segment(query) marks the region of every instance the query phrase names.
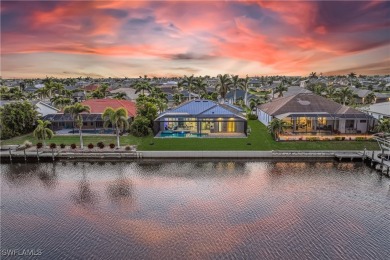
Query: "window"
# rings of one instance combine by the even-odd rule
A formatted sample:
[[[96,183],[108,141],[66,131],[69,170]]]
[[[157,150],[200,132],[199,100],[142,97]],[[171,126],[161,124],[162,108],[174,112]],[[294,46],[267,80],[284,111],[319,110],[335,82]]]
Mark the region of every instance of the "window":
[[[360,120],[360,123],[366,123],[368,121],[364,120]]]

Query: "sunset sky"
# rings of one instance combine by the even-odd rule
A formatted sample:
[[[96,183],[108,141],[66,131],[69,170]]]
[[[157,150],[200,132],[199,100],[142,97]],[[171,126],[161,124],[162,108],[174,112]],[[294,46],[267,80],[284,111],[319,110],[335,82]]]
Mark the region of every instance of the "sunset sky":
[[[23,1],[1,1],[1,73],[3,78],[18,77],[26,78],[51,76],[60,77],[135,77],[146,74],[150,76],[214,75],[221,73],[245,75],[289,75],[306,76],[313,71],[326,74],[346,74],[353,71],[358,74],[390,74],[390,1],[246,1],[237,1]]]

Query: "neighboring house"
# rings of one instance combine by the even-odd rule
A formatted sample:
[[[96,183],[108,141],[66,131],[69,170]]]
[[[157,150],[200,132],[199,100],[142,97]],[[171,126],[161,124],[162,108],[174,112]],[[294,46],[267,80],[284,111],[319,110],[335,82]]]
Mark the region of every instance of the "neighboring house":
[[[110,107],[114,109],[122,108],[126,109],[128,113],[128,117],[129,121],[133,120],[136,114],[136,107],[135,103],[127,100],[107,99],[91,99],[83,102],[80,104],[86,105],[90,107],[90,114],[86,113],[82,115],[84,124],[83,129],[92,129],[97,130],[103,128],[103,120],[101,116],[106,108]],[[52,129],[57,131],[63,129],[73,129],[73,120],[69,114],[64,114],[62,111],[61,113],[49,114],[44,117],[44,120],[48,120],[52,122],[51,127]]]
[[[60,110],[42,101],[26,101],[32,104],[35,108],[39,115],[43,117],[49,114],[51,114],[59,112]],[[0,106],[4,106],[6,104],[18,102],[23,102],[23,100],[21,101],[9,100],[11,101],[0,101]]]
[[[234,89],[226,94],[225,99],[229,104],[233,104],[234,102]],[[236,101],[241,99],[244,100],[245,96],[245,91],[241,89],[237,89],[236,92]],[[249,105],[250,100],[260,98],[255,95],[251,94],[248,91],[247,97],[247,101]]]
[[[390,101],[389,96],[385,94],[371,91],[372,90],[354,88],[350,88],[353,92],[355,96],[355,99],[357,104],[364,104],[365,99],[370,93],[374,93],[375,97],[375,103],[380,103]]]
[[[286,97],[295,95],[301,93],[311,93],[313,92],[307,89],[303,88],[302,88],[298,86],[289,86],[286,92],[285,90],[283,93],[283,97]],[[275,93],[273,89],[271,93],[272,94],[267,94],[267,98],[269,99],[273,99],[278,98],[279,93]]]
[[[285,121],[289,127],[285,132],[292,135],[297,134],[323,135],[336,134],[362,134],[367,133],[374,123],[374,119],[370,116],[360,111],[340,104],[333,101],[312,93],[300,93],[295,95],[276,99],[271,102],[264,104],[258,106],[257,111],[259,121],[267,126],[275,118]]]
[[[60,110],[53,106],[42,101],[31,101],[32,104],[35,105],[38,112],[42,117],[47,116],[45,115],[56,113],[60,111]]]
[[[160,114],[156,119],[154,123],[154,132],[157,137],[165,136],[169,136],[180,133],[196,134],[196,136],[203,135],[215,136],[227,134],[238,136],[245,136],[247,128],[247,121],[241,108],[228,104],[220,104],[211,100],[195,99],[186,102],[171,110],[168,110]]]
[[[382,103],[372,104],[372,105],[365,107],[360,108],[360,110],[372,116],[376,119],[386,118],[390,118],[390,102],[384,102]]]

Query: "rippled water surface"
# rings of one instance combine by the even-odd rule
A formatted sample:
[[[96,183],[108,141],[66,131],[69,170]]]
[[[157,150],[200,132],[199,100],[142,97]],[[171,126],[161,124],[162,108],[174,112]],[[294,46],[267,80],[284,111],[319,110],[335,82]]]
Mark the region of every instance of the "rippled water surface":
[[[390,180],[360,163],[316,162],[179,161],[139,161],[126,163],[84,163],[26,164],[1,165],[1,249],[42,249],[41,259],[279,259],[390,259]]]

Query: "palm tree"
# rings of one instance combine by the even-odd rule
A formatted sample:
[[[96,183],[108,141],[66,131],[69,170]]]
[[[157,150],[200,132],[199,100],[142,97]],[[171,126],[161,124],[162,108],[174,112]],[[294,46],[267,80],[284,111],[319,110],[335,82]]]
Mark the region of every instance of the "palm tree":
[[[116,93],[113,97],[114,99],[125,100],[127,96],[125,92],[120,92]]]
[[[136,88],[135,94],[140,93],[138,92],[142,92],[142,95],[145,95],[145,91],[151,92],[152,89],[150,85],[149,81],[138,81],[135,85],[135,90]]]
[[[38,125],[37,126],[33,132],[33,136],[37,138],[39,140],[43,140],[43,146],[46,147],[46,139],[50,139],[54,136],[54,132],[47,126],[51,124],[51,122],[47,120],[46,121],[38,120],[37,121]]]
[[[288,88],[281,83],[275,88],[274,93],[279,93],[278,97],[283,97],[283,92],[288,90]]]
[[[311,72],[309,75],[309,79],[317,79],[318,77],[316,72]]]
[[[268,128],[269,134],[270,132],[273,136],[276,141],[279,137],[280,133],[284,131],[286,129],[287,125],[287,123],[279,119],[274,118],[270,123],[267,128]]]
[[[378,123],[375,128],[375,129],[377,132],[390,133],[390,119],[386,118],[382,118],[380,119],[379,119]]]
[[[109,90],[109,85],[107,83],[103,83],[103,85],[102,83],[98,90],[102,93],[104,99],[105,97],[106,99],[106,95],[109,93],[108,88]]]
[[[317,95],[323,96],[322,95],[323,91],[324,93],[324,87],[323,89],[322,85],[319,84],[315,86],[313,90],[313,92]]]
[[[325,90],[325,94],[327,98],[332,99],[334,98],[337,92],[335,88],[330,86],[328,86]]]
[[[344,105],[346,105],[347,101],[351,100],[353,97],[353,92],[350,88],[346,87],[343,88],[338,90],[340,91],[337,92],[337,96],[340,102]]]
[[[128,118],[128,114],[127,110],[123,108],[119,108],[115,110],[113,108],[110,107],[106,108],[102,115],[102,119],[104,120],[104,128],[108,127],[109,123],[115,126],[116,130],[117,148],[120,148],[120,143],[119,132],[124,130],[128,128],[129,126]]]
[[[373,92],[369,93],[364,99],[364,104],[372,104],[376,99],[375,93]]]
[[[238,75],[231,75],[232,87],[234,91],[233,103],[237,102],[236,101],[236,91],[240,84],[241,79],[240,79]]]
[[[207,87],[208,85],[205,81],[203,77],[199,77],[195,79],[194,84],[194,89],[197,90],[197,93],[199,97],[200,97],[202,93],[206,93],[207,91]]]
[[[247,101],[249,89],[249,77],[250,76],[246,75],[246,78],[240,80],[239,87],[241,89],[245,91],[244,98],[244,104],[247,105],[248,105],[248,99]]]
[[[227,93],[230,89],[232,83],[230,78],[228,74],[224,74],[224,75],[219,74],[217,77],[218,78],[218,82],[216,86],[216,89],[219,93],[224,103],[225,99]]]
[[[350,82],[350,86],[352,86],[352,82],[356,79],[356,73],[352,72],[348,74],[347,77],[348,77]]]
[[[79,128],[80,144],[81,149],[83,149],[82,129],[83,125],[83,120],[81,112],[82,113],[90,113],[90,107],[88,106],[83,105],[80,103],[76,103],[73,105],[65,107],[64,112],[65,113],[69,113],[73,119],[76,126]]]
[[[173,96],[175,106],[176,105],[182,104],[181,103],[181,101],[184,97],[184,95],[180,93],[175,93]]]
[[[189,77],[185,75],[182,81],[183,87],[184,85],[186,89],[189,93],[189,100],[191,100],[191,91],[193,90],[195,79],[193,75],[189,76]]]
[[[68,98],[56,95],[57,96],[55,96],[50,100],[54,106],[61,109],[62,108],[71,104],[72,102],[70,98]]]

